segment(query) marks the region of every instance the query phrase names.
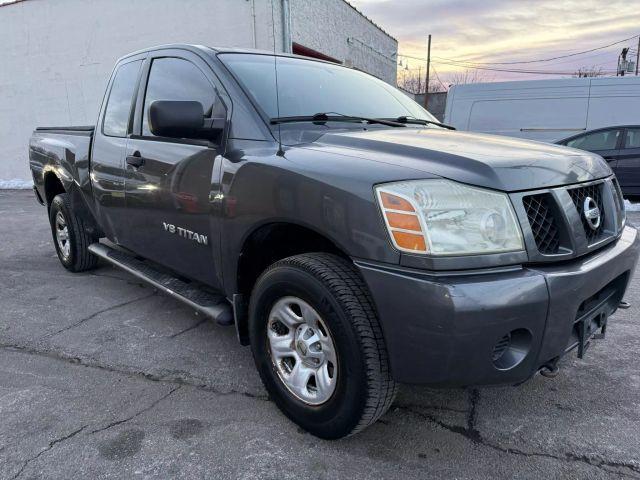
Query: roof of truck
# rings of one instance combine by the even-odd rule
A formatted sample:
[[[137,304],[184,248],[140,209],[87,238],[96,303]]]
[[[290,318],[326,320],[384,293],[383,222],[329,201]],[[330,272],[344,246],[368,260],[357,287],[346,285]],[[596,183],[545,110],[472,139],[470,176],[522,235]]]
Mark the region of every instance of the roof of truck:
[[[289,53],[269,51],[269,50],[254,49],[230,47],[212,47],[203,45],[193,44],[178,43],[176,44],[165,44],[153,46],[138,50],[127,54],[119,58],[117,63],[129,57],[143,53],[150,52],[162,49],[180,49],[192,51],[200,51],[207,54],[232,53],[254,54],[275,56],[284,57],[299,58],[314,61],[329,63],[336,65],[336,63],[327,61],[320,59]]]

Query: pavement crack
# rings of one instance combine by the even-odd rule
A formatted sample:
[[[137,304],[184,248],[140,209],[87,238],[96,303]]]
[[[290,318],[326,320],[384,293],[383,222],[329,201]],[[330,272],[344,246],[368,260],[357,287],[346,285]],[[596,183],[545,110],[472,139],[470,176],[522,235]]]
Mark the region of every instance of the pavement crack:
[[[146,407],[140,410],[134,414],[124,419],[112,422],[103,427],[88,432],[89,434],[93,434],[105,431],[111,428],[128,422],[145,413],[149,411],[155,407],[170,396],[175,392],[182,388],[182,385],[178,385],[170,390],[169,392],[158,399],[154,401]]]
[[[189,327],[169,336],[169,338],[175,338],[181,335],[197,328],[210,320],[207,316]]]
[[[480,433],[476,426],[477,416],[477,406],[480,398],[480,394],[478,389],[471,389],[469,392],[469,402],[470,406],[467,415],[467,428],[466,428],[469,438],[473,438],[480,442],[483,440]]]
[[[72,324],[64,327],[54,332],[43,335],[40,339],[41,340],[54,337],[63,332],[73,329],[94,318],[104,313],[115,310],[122,307],[141,301],[155,295],[155,291],[153,293],[111,306],[95,312],[88,316],[83,318]]]
[[[476,444],[507,454],[550,459],[558,461],[573,462],[580,462],[596,468],[599,468],[609,473],[613,473],[637,479],[640,472],[640,465],[635,462],[618,462],[587,455],[568,452],[553,454],[541,452],[529,452],[513,447],[505,447],[484,438],[477,427],[477,408],[480,398],[479,389],[472,389],[469,393],[469,408],[466,412],[466,426],[461,426],[448,424],[432,414],[420,410],[412,406],[397,406],[400,410],[404,410],[449,431],[463,436]],[[610,469],[629,469],[633,475],[618,470],[614,471]]]
[[[164,373],[153,373],[132,369],[125,366],[113,365],[106,365],[90,358],[84,358],[67,354],[61,351],[51,350],[42,350],[29,345],[9,344],[4,344],[0,343],[0,349],[15,351],[31,355],[35,355],[45,357],[74,365],[95,369],[125,376],[157,383],[162,383],[187,386],[211,393],[221,396],[232,395],[240,395],[249,398],[264,401],[270,401],[268,396],[234,389],[224,390],[207,383],[203,379],[190,375],[181,375],[182,372],[168,371]]]
[[[89,426],[85,425],[78,429],[62,437],[53,440],[49,442],[48,446],[39,452],[39,453],[23,462],[22,466],[18,471],[11,479],[14,480],[18,478],[24,471],[28,466],[31,463],[50,450],[56,445],[70,439],[81,432]]]
[[[412,404],[394,403],[394,407],[403,410],[423,409],[441,411],[446,412],[467,414],[468,409],[455,408],[442,405],[424,404]]]

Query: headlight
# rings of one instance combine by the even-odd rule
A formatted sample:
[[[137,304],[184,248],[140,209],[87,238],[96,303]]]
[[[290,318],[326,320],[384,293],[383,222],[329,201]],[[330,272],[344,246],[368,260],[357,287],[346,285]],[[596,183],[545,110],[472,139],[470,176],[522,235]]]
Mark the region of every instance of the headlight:
[[[376,195],[394,246],[398,249],[405,252],[438,255],[461,255],[486,254],[513,251],[519,251],[524,249],[521,232],[508,196],[502,193],[469,186],[451,181],[435,179],[384,184],[376,187]]]

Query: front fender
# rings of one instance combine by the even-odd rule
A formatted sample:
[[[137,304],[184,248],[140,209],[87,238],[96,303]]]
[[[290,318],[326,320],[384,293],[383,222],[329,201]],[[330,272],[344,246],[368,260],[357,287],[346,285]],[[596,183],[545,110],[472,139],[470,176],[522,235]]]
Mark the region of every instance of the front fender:
[[[221,251],[225,289],[234,294],[238,259],[247,238],[257,229],[269,223],[289,223],[307,228],[322,235],[349,257],[374,260],[398,265],[400,256],[391,246],[373,195],[374,181],[366,174],[345,176],[344,167],[324,160],[321,169],[310,170],[305,168],[314,157],[318,166],[318,154],[309,150],[290,149],[284,157],[273,155],[254,157],[244,157],[241,162],[224,159],[221,186],[224,199],[221,214]]]

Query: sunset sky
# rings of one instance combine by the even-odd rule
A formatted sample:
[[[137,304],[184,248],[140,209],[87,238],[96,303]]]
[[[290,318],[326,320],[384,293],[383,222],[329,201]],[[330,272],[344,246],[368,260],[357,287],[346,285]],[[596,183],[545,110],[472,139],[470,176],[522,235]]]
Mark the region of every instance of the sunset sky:
[[[444,84],[465,67],[451,65],[451,60],[484,63],[483,67],[567,73],[573,72],[578,68],[596,66],[615,74],[617,59],[622,47],[630,47],[633,53],[628,56],[635,58],[640,30],[640,0],[378,0],[350,0],[350,2],[399,41],[399,54],[426,58],[426,34],[432,34],[432,58],[435,69]],[[492,65],[497,62],[515,62],[549,58],[604,46],[636,35],[636,38],[607,48],[582,55],[545,62],[505,65]],[[561,76],[485,71],[482,75],[486,81],[543,78],[561,78]],[[425,63],[418,60],[408,59],[410,69],[416,69]]]

